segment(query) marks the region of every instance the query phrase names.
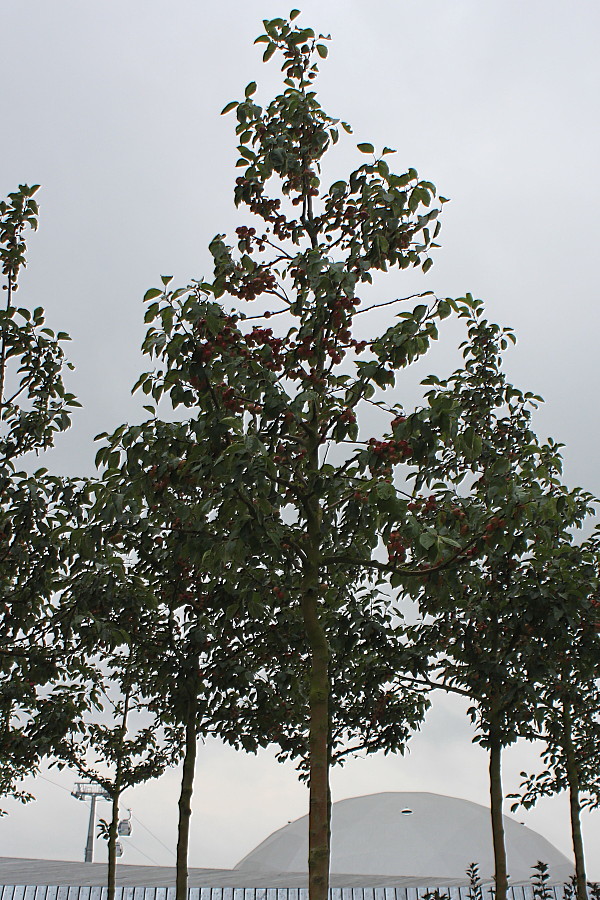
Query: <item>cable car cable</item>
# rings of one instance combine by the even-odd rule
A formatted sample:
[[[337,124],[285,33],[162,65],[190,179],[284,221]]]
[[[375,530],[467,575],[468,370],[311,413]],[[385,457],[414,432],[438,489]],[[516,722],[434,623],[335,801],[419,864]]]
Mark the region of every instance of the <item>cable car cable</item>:
[[[38,773],[39,774],[32,776],[35,778],[39,778],[65,791],[70,794],[72,793],[69,789],[58,783]]]
[[[133,849],[150,861],[153,865],[160,866],[160,863],[156,861],[153,857],[151,857],[139,848],[128,839],[127,848],[131,847]]]
[[[175,852],[170,848],[148,828],[136,815],[132,813],[132,818],[139,824],[159,843],[174,857],[176,857]]]

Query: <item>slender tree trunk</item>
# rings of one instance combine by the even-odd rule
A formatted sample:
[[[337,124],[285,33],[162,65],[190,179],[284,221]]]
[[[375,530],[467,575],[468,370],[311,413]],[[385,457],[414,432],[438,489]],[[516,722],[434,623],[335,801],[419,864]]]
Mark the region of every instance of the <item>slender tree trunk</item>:
[[[498,727],[494,724],[490,728],[490,750],[489,765],[491,816],[495,870],[495,900],[506,900],[507,896],[508,882],[505,840],[502,809],[503,801],[503,793],[501,769],[502,743]]]
[[[565,703],[563,707],[563,748],[565,755],[565,763],[569,792],[571,827],[575,863],[577,900],[587,900],[587,881],[583,841],[580,817],[581,808],[579,797],[580,790],[579,779],[579,773],[576,756],[571,734],[572,723],[569,709]]]
[[[327,900],[329,884],[330,841],[329,733],[330,729],[329,718],[329,647],[327,637],[319,615],[320,581],[320,525],[321,513],[317,497],[313,495],[307,498],[307,545],[303,584],[302,609],[304,624],[311,655],[309,690],[309,712],[310,716],[309,745],[310,762],[309,767],[309,855],[308,860],[310,900]],[[318,438],[313,434],[308,448],[309,468],[311,476],[318,474]]]
[[[310,761],[309,852],[309,900],[327,900],[329,883],[330,827],[330,800],[328,756],[329,654],[327,639],[318,618],[316,603],[306,597],[303,605],[306,626],[311,648],[310,690],[309,694],[310,712]]]
[[[187,900],[188,888],[188,857],[191,811],[191,802],[195,769],[197,746],[197,714],[198,704],[197,695],[194,691],[189,699],[185,732],[185,747],[179,804],[178,838],[176,852],[176,900]]]
[[[121,723],[118,735],[118,755],[116,761],[115,779],[112,794],[111,818],[108,836],[108,849],[107,900],[114,900],[116,883],[116,846],[118,834],[119,804],[123,788],[123,765],[124,745],[127,732],[127,725],[132,689],[130,679],[131,658],[125,674],[125,690]]]
[[[121,792],[120,786],[116,786],[112,796],[111,819],[109,826],[108,839],[108,869],[107,888],[108,886],[107,900],[114,900],[115,896],[116,876],[116,846],[118,833],[119,807]]]

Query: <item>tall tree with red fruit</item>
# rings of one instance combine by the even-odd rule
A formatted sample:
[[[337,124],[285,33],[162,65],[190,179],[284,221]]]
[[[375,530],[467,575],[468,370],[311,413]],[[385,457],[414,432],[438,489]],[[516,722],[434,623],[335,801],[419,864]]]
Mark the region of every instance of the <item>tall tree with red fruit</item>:
[[[389,147],[377,155],[370,143],[357,145],[368,161],[326,189],[321,184],[322,156],[339,140],[339,122],[323,112],[314,90],[318,59],[327,57],[327,39],[295,24],[296,10],[289,18],[268,20],[256,43],[265,44],[264,60],[280,55],[285,90],[264,108],[255,101],[256,83],[247,86],[244,99],[224,107],[236,113],[240,174],[235,185],[235,202],[254,216],[254,224],[239,224],[235,248],[219,233],[210,244],[215,277],[172,291],[169,278],[147,292],[149,329],[144,348],[160,362],[158,370],[141,377],[139,387],[156,402],[168,394],[172,406],[195,409],[193,450],[182,444],[182,473],[191,465],[196,476],[210,460],[210,480],[202,509],[218,536],[205,551],[201,564],[228,584],[233,615],[267,619],[278,608],[300,618],[308,655],[303,673],[308,700],[310,793],[309,876],[311,900],[326,900],[329,862],[332,663],[330,622],[340,620],[350,592],[364,594],[392,577],[419,577],[420,571],[404,559],[402,531],[410,518],[410,535],[421,534],[420,522],[407,512],[411,497],[394,473],[413,460],[413,448],[400,432],[405,417],[394,393],[399,371],[421,356],[438,336],[437,326],[457,305],[427,294],[370,304],[361,296],[376,272],[415,267],[428,271],[439,226],[435,187],[411,169],[396,175],[388,166]],[[435,571],[463,557],[466,548],[454,539],[455,522],[428,530],[428,571]],[[356,318],[389,303],[398,303],[398,313],[384,334],[369,334],[368,320]],[[360,416],[375,406],[391,425],[378,440],[365,428]],[[389,550],[385,560],[377,553],[382,545]],[[155,489],[166,491],[170,476]]]

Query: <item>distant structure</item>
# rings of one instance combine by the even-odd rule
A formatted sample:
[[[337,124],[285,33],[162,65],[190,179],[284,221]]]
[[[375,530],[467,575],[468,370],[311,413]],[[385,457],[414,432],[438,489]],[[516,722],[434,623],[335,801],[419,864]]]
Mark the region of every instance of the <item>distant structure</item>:
[[[340,801],[333,804],[331,886],[331,900],[422,900],[427,891],[437,887],[454,900],[471,900],[465,871],[471,862],[477,862],[484,885],[483,900],[493,900],[493,859],[489,808],[468,801],[429,793],[380,793]],[[308,850],[308,817],[303,817],[274,832],[231,870],[190,869],[190,900],[308,900],[306,863]],[[105,900],[106,873],[106,864],[0,858],[0,900]],[[564,900],[563,885],[574,872],[571,863],[547,840],[510,817],[504,817],[510,878],[509,900],[535,900],[530,882],[531,868],[540,859],[548,864],[553,887],[549,890],[549,900]],[[117,865],[117,900],[139,900],[137,887],[143,900],[174,900],[175,871],[172,867]],[[126,835],[128,820],[123,820],[121,834]]]
[[[83,782],[76,784],[70,795],[81,801],[90,801],[90,810],[87,833],[87,838],[84,853],[84,861],[87,863],[93,863],[94,844],[95,837],[96,805],[97,799],[110,800],[110,796],[106,790],[98,784],[93,782]]]
[[[477,862],[482,881],[491,882],[494,871],[490,810],[484,806],[465,800],[431,793],[401,792],[386,792],[337,801],[332,808],[332,874],[398,877],[409,878],[425,886],[433,882],[454,883],[465,878],[465,870],[470,863]],[[537,861],[542,860],[548,864],[552,883],[563,883],[573,874],[573,865],[548,840],[508,816],[504,816],[509,875],[512,883],[527,882]],[[306,871],[308,851],[308,817],[304,816],[273,833],[235,866],[238,873],[298,873]]]

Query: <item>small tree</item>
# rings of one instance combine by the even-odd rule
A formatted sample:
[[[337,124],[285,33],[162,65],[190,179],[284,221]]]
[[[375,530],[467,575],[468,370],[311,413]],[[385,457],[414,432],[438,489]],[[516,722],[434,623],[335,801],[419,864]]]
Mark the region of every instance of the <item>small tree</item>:
[[[479,303],[468,317],[468,340],[464,343],[465,366],[444,382],[431,377],[427,408],[406,419],[403,435],[423,461],[417,475],[417,491],[439,480],[452,487],[463,486],[464,498],[451,509],[416,495],[413,505],[414,515],[435,527],[453,520],[457,539],[472,540],[467,555],[473,564],[456,570],[451,581],[438,573],[407,587],[418,598],[422,613],[433,618],[414,629],[421,646],[441,649],[433,678],[441,685],[457,690],[475,701],[469,712],[479,731],[476,739],[489,750],[491,815],[494,846],[496,894],[499,900],[506,898],[508,879],[502,812],[501,756],[504,747],[535,732],[539,692],[557,657],[540,652],[541,636],[548,631],[548,621],[560,623],[576,613],[580,600],[567,579],[579,555],[570,530],[580,526],[590,510],[590,496],[578,490],[569,492],[560,482],[561,463],[558,444],[540,444],[531,428],[531,410],[540,399],[514,388],[501,370],[501,355],[513,333],[488,322]],[[437,553],[433,538],[412,543],[413,555],[429,552]],[[587,563],[587,574],[595,579],[595,572]]]
[[[531,877],[531,881],[533,896],[534,900],[551,900],[554,895],[550,885],[548,884],[550,877],[547,863],[538,860],[536,864],[532,867],[533,871]]]
[[[93,678],[87,685],[87,692],[92,708],[74,722],[65,736],[53,749],[53,764],[61,768],[65,765],[75,769],[81,776],[101,786],[111,798],[111,817],[105,828],[108,851],[108,867],[107,878],[108,900],[114,900],[116,880],[116,858],[120,799],[126,789],[160,776],[173,760],[172,752],[161,731],[145,709],[140,697],[140,689],[135,679],[140,669],[131,647],[113,650],[110,660],[99,660],[95,668],[90,667]]]
[[[57,534],[61,512],[74,502],[69,486],[40,469],[32,475],[22,470],[31,453],[40,453],[52,446],[56,435],[69,427],[71,409],[79,405],[62,383],[63,369],[72,367],[65,361],[62,344],[69,337],[64,333],[55,334],[44,325],[44,311],[39,307],[33,310],[15,304],[21,270],[26,264],[25,231],[37,228],[38,206],[34,196],[39,186],[22,185],[0,204],[0,256],[5,295],[4,309],[0,310],[0,720],[0,793],[28,799],[16,786],[22,776],[30,773],[64,730],[75,711],[76,688],[71,695],[64,681],[67,660],[54,643],[58,633],[50,626],[54,613],[53,597],[59,585],[68,550]],[[48,706],[40,695],[47,684],[62,680],[63,688],[56,694],[52,717],[47,715]]]
[[[598,610],[597,589],[597,547],[594,539],[579,549],[579,560],[572,552],[566,566],[554,581],[556,593],[565,596],[569,590],[575,599],[567,617],[550,617],[536,638],[543,674],[541,680],[538,671],[534,676],[540,681],[538,698],[536,738],[543,742],[542,760],[545,768],[540,774],[532,775],[523,772],[519,794],[510,795],[517,800],[512,807],[513,812],[520,804],[527,809],[533,807],[539,798],[567,790],[569,795],[571,830],[576,872],[575,885],[577,900],[587,900],[587,883],[584,848],[580,817],[581,808],[600,806],[599,746],[600,736],[600,693],[597,676],[600,647],[597,630]]]

